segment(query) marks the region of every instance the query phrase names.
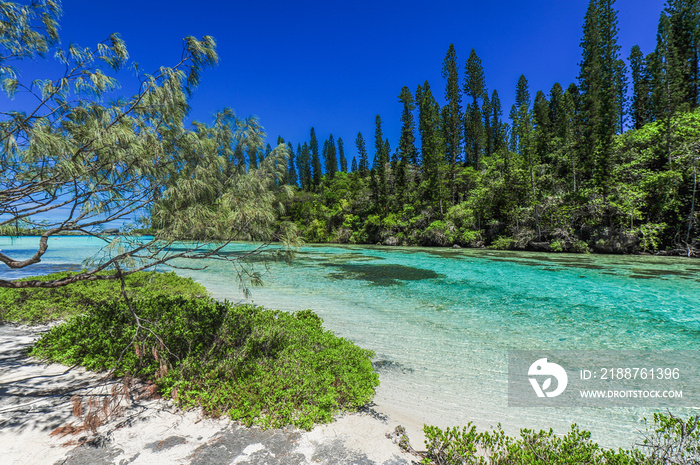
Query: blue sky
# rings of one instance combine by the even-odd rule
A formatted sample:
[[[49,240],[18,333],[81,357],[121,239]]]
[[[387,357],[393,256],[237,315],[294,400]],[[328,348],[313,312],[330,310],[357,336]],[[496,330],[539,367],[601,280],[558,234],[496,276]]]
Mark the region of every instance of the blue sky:
[[[192,118],[208,122],[214,112],[228,105],[241,117],[257,114],[274,146],[278,134],[295,144],[307,140],[311,125],[322,140],[332,133],[343,138],[350,160],[355,153],[354,140],[358,130],[371,142],[375,115],[380,113],[393,149],[398,141],[401,109],[397,96],[405,84],[413,91],[427,79],[441,102],[445,86],[441,74],[442,61],[450,43],[454,43],[461,68],[473,47],[482,60],[489,90],[498,89],[506,116],[513,100],[515,86],[521,72],[529,79],[532,97],[539,88],[547,92],[556,81],[565,86],[577,79],[583,19],[588,4],[587,0],[489,1],[356,1],[352,2],[204,1],[199,2],[126,0],[111,2],[88,0],[65,0],[61,29],[62,43],[74,42],[86,47],[104,39],[112,32],[121,32],[131,56],[145,71],[176,63],[181,53],[181,39],[188,35],[213,35],[218,42],[219,66],[204,73],[202,83],[192,99]],[[652,51],[663,0],[618,0],[615,5],[619,12],[619,41],[625,59],[632,45],[639,44],[645,54]],[[121,76],[124,94],[133,92],[126,70]],[[0,97],[0,108],[9,105],[5,97]]]

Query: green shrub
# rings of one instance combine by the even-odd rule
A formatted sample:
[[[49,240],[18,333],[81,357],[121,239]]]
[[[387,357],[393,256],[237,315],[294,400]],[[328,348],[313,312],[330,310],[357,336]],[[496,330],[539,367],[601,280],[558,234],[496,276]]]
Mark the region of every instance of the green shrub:
[[[580,253],[590,253],[590,251],[588,245],[585,241],[581,240],[576,240],[573,244],[571,248],[572,253],[573,252]]]
[[[508,465],[560,465],[583,464],[616,465],[662,465],[669,464],[688,465],[700,463],[700,415],[684,420],[669,414],[654,413],[653,424],[641,433],[643,440],[637,444],[639,448],[614,450],[603,448],[590,439],[591,433],[580,430],[574,423],[569,433],[563,436],[556,436],[552,430],[539,432],[522,428],[519,437],[506,436],[499,424],[495,430],[480,432],[470,422],[466,427],[441,429],[434,426],[424,425],[426,453],[423,463],[445,465],[485,465],[489,464]]]
[[[327,227],[326,221],[322,219],[314,219],[304,228],[302,228],[303,232],[303,237],[305,241],[312,243],[323,243],[328,242]]]
[[[518,438],[505,435],[500,425],[493,431],[478,432],[470,422],[467,427],[442,429],[425,425],[424,429],[427,452],[423,464],[458,465],[485,465],[489,464],[510,465],[560,465],[583,464],[616,465],[639,465],[652,463],[639,450],[606,450],[590,440],[590,432],[580,431],[577,425],[572,425],[570,432],[562,437],[555,435],[552,430],[535,432],[534,430],[522,429]]]
[[[462,235],[462,239],[463,243],[470,245],[474,243],[475,243],[481,239],[481,231],[467,229],[463,231]]]
[[[0,288],[0,322],[5,321],[33,324],[42,323],[65,318],[82,313],[103,303],[121,298],[121,283],[117,280],[97,280],[93,281],[82,281],[58,288],[34,288],[20,289]],[[127,294],[133,299],[141,299],[164,295],[179,295],[193,297],[209,296],[206,288],[189,278],[181,277],[172,272],[165,273],[151,272],[137,272],[125,278]],[[21,281],[33,280],[46,281],[57,279],[75,274],[70,272],[61,272],[42,276],[25,278]]]
[[[31,355],[70,365],[79,364],[93,370],[114,369],[117,374],[127,373],[156,381],[164,395],[170,396],[180,405],[186,407],[202,406],[211,415],[225,415],[249,425],[258,424],[267,427],[279,427],[289,424],[310,429],[315,422],[328,422],[340,409],[358,409],[372,398],[379,379],[370,362],[371,353],[323,329],[319,317],[308,310],[292,314],[248,305],[235,306],[211,300],[161,296],[132,302],[145,327],[136,338],[137,326],[124,302],[107,302],[54,328],[36,343]]]
[[[694,416],[685,420],[671,414],[653,413],[654,428],[647,428],[641,445],[652,464],[663,464],[694,465],[700,463],[700,416]]]
[[[638,230],[634,231],[639,238],[639,246],[643,252],[648,252],[646,251],[653,252],[658,251],[662,244],[662,236],[667,224],[662,223],[660,224],[651,224],[647,223],[640,226]]]
[[[555,240],[550,243],[550,247],[551,251],[556,252],[563,252],[564,249],[562,243],[556,240]]]
[[[504,236],[500,236],[494,240],[491,245],[488,246],[489,249],[504,250],[509,250],[515,247],[515,240],[512,238]]]
[[[454,224],[449,221],[444,221],[438,220],[432,222],[428,227],[421,235],[421,241],[422,245],[435,246],[448,246],[454,244],[457,234]]]

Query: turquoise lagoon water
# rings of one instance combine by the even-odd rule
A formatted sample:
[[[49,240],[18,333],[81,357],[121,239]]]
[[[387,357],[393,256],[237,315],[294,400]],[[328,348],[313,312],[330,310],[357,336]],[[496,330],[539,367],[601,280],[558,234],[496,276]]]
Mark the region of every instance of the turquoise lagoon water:
[[[484,429],[500,424],[511,434],[522,428],[551,428],[564,434],[573,422],[593,432],[593,438],[606,445],[628,447],[639,441],[638,433],[653,410],[637,408],[514,408],[507,405],[507,350],[589,350],[593,349],[700,350],[700,261],[677,257],[572,255],[498,251],[344,246],[309,246],[299,249],[293,262],[276,261],[264,253],[248,264],[264,274],[265,287],[251,289],[253,303],[290,311],[311,308],[323,318],[327,328],[375,352],[381,383],[375,400],[379,408],[421,422],[446,426],[473,423]],[[2,278],[75,267],[98,251],[101,243],[93,238],[63,237],[51,240],[49,250],[38,271],[0,272]],[[216,298],[245,301],[229,264],[212,260],[204,270],[177,270],[205,284]],[[36,246],[37,238],[0,238],[0,249],[26,258]],[[253,249],[252,244],[234,244],[228,251],[233,255]],[[693,409],[685,409],[677,414],[700,413]]]

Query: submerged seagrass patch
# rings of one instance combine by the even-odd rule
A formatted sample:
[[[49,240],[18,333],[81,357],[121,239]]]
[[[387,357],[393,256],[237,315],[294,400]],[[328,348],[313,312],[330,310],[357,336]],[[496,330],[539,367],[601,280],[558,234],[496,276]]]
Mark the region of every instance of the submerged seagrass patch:
[[[381,286],[389,286],[401,284],[407,281],[417,281],[429,279],[443,278],[443,275],[434,271],[402,265],[382,264],[373,265],[367,264],[338,264],[328,263],[328,265],[341,270],[340,272],[330,273],[329,277],[336,279],[351,279],[367,281],[374,285]]]

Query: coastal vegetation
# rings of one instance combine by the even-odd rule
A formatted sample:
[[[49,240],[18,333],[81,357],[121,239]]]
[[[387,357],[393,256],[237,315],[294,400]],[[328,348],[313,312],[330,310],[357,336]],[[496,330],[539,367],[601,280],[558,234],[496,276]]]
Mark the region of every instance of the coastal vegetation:
[[[74,283],[70,286],[54,288],[40,288],[16,289],[0,288],[0,323],[7,322],[26,324],[43,324],[72,317],[109,303],[123,299],[120,282],[112,280],[95,280]],[[153,272],[140,272],[125,277],[125,291],[128,298],[133,299],[153,298],[161,296],[181,296],[187,298],[206,298],[209,294],[205,287],[189,278],[183,278],[172,272],[165,273]],[[22,279],[26,280],[50,281],[67,277],[75,273],[62,272]]]
[[[555,435],[552,430],[547,431],[521,430],[519,437],[507,436],[499,426],[491,431],[479,431],[471,424],[461,428],[441,428],[425,425],[424,430],[427,449],[423,463],[441,465],[559,465],[582,464],[631,465],[665,465],[670,464],[687,465],[696,464],[700,458],[700,437],[699,420],[697,416],[684,420],[669,414],[654,414],[653,420],[641,434],[639,448],[614,450],[604,448],[590,439],[591,434],[572,425],[570,432],[563,436]]]
[[[0,127],[3,149],[0,229],[9,234],[40,234],[42,238],[70,232],[105,236],[105,224],[135,215],[138,222],[121,226],[121,235],[154,235],[151,241],[137,242],[111,237],[123,252],[72,279],[83,279],[138,255],[140,263],[128,270],[145,269],[162,259],[164,247],[178,239],[194,239],[202,243],[248,240],[296,242],[298,231],[307,242],[478,247],[578,252],[695,254],[700,244],[697,171],[700,160],[700,11],[693,0],[669,0],[659,20],[656,49],[645,55],[637,45],[626,55],[618,43],[617,12],[613,1],[591,0],[583,21],[579,75],[574,83],[554,83],[548,91],[530,89],[526,76],[518,78],[513,105],[505,117],[498,90],[489,90],[486,70],[474,48],[460,67],[456,47],[451,43],[443,60],[441,91],[426,81],[399,89],[401,132],[398,142],[384,137],[382,116],[377,115],[372,139],[359,133],[345,140],[332,134],[323,140],[312,127],[307,141],[290,142],[279,136],[273,148],[256,118],[239,119],[229,108],[216,113],[213,123],[185,125],[188,99],[204,69],[217,63],[214,39],[185,39],[183,61],[152,75],[141,74],[142,87],[132,98],[109,106],[98,98],[116,92],[117,80],[108,73],[124,68],[128,55],[118,34],[94,49],[55,50],[71,72],[64,79],[43,81],[41,104],[33,111],[11,112]],[[56,48],[59,4],[52,1],[7,9],[23,21],[4,29],[3,89],[10,95],[31,88],[20,81],[9,62],[40,56]],[[69,216],[49,225],[37,218],[57,206],[71,206]],[[4,264],[15,267],[35,264],[49,247],[43,240],[34,257],[21,261],[0,255]],[[193,258],[218,253],[217,249],[184,251],[181,255]],[[348,139],[357,155],[349,157]]]
[[[555,251],[617,253],[668,252],[692,256],[700,246],[697,167],[700,162],[699,64],[700,50],[700,14],[696,0],[668,0],[659,22],[657,48],[646,55],[635,45],[627,58],[618,43],[617,13],[613,1],[591,0],[583,22],[580,69],[576,83],[554,83],[549,91],[530,89],[527,78],[521,74],[515,90],[515,102],[505,118],[498,90],[489,91],[481,59],[473,48],[461,67],[454,44],[449,46],[443,65],[444,87],[439,90],[427,82],[402,87],[398,97],[402,130],[398,142],[384,137],[382,116],[376,115],[374,137],[353,136],[358,155],[348,162],[343,138],[330,135],[322,144],[312,127],[308,141],[289,145],[288,183],[299,190],[289,205],[287,219],[294,220],[306,241],[367,244],[488,247]]]
[[[115,281],[84,281],[64,287],[49,289],[0,289],[0,320],[7,322],[36,323],[65,320],[43,335],[32,348],[31,355],[45,360],[71,365],[80,365],[95,371],[109,370],[113,375],[125,375],[155,382],[161,394],[172,399],[183,408],[201,407],[212,416],[225,416],[248,425],[275,427],[290,425],[310,429],[315,423],[328,422],[340,411],[359,409],[372,399],[378,379],[370,360],[372,353],[324,329],[320,317],[308,310],[290,313],[211,300],[202,285],[171,273],[153,273],[134,273],[127,278],[126,300]],[[50,275],[35,279],[54,280],[61,276]]]

